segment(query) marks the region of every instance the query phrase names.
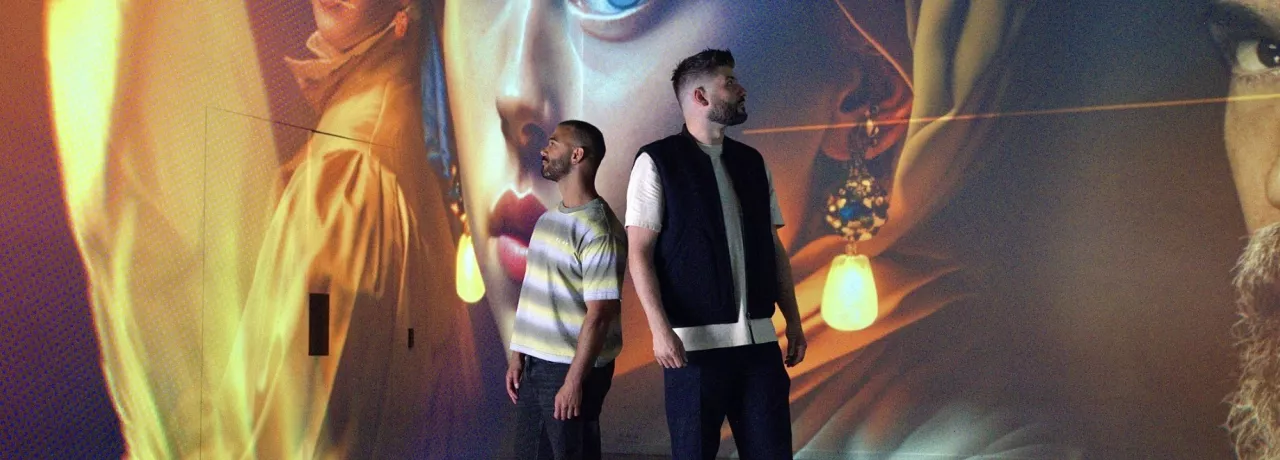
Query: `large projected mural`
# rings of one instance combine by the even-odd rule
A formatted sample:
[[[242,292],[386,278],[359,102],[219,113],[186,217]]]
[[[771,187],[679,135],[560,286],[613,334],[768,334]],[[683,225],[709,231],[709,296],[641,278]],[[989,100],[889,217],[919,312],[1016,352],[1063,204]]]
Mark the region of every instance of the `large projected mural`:
[[[514,411],[501,382],[532,228],[540,214],[560,204],[556,184],[542,179],[539,152],[560,120],[583,119],[602,129],[609,148],[596,185],[617,216],[625,216],[626,186],[638,148],[682,129],[670,74],[680,59],[708,48],[732,50],[749,101],[750,121],[727,134],[759,149],[772,173],[809,353],[802,364],[788,369],[795,458],[1228,458],[1233,440],[1266,459],[1275,427],[1272,305],[1275,208],[1266,203],[1271,145],[1242,133],[1269,129],[1275,43],[1259,30],[1268,7],[1242,0],[1221,3],[1183,43],[1208,62],[1214,36],[1233,71],[1226,114],[1226,155],[1222,155],[1223,73],[1184,85],[1156,82],[1148,89],[1099,85],[1089,78],[1107,68],[1108,23],[1128,14],[1098,2],[1091,15],[1068,16],[1064,6],[1017,0],[493,0],[47,1],[41,17],[48,106],[35,116],[47,116],[63,206],[47,212],[65,216],[88,296],[84,310],[100,352],[101,391],[116,412],[124,455],[133,458],[498,458],[511,454]],[[1152,245],[1150,258],[1171,273],[1102,268],[1088,254],[1138,255],[1117,216],[1197,220],[1182,208],[1136,210],[1099,191],[1160,182],[1139,159],[1088,154],[1174,149],[1182,160],[1204,162],[1214,188],[1185,201],[1218,212],[1207,244],[1174,225],[1148,237],[1204,248],[1199,252]],[[628,279],[621,316],[624,344],[601,420],[606,453],[668,455],[662,368],[655,363],[648,323]],[[1230,397],[1236,379],[1229,272],[1246,229],[1261,231],[1239,283],[1247,288],[1244,390]],[[1105,145],[1094,136],[1123,130],[1170,133],[1190,116],[1197,136]],[[1119,103],[1177,97],[1158,114]],[[1200,4],[1146,13],[1203,17]],[[1084,45],[1050,58],[1037,54],[1060,41]],[[726,425],[719,454],[738,455]],[[1117,298],[1091,297],[1090,285]]]

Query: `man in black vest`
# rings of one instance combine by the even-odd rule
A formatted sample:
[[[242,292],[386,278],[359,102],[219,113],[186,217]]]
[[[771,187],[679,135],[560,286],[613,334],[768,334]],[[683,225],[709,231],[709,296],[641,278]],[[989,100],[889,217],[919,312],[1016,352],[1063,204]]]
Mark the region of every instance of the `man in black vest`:
[[[733,75],[734,61],[729,51],[707,50],[681,61],[671,79],[686,123],[682,132],[642,147],[637,156],[628,187],[626,223],[629,240],[629,268],[652,333],[655,357],[664,369],[666,409],[674,459],[712,459],[717,454],[723,420],[728,419],[742,459],[791,458],[789,391],[790,383],[771,318],[778,304],[786,321],[787,353],[785,364],[792,367],[804,358],[806,344],[796,303],[788,258],[775,232],[783,223],[766,164],[758,150],[724,136],[725,128],[746,121],[745,90]]]

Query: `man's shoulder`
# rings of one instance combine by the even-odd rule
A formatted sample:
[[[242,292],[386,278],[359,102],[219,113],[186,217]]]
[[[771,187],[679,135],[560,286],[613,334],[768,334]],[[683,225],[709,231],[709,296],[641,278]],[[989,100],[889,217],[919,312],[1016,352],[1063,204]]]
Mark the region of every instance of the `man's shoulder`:
[[[583,241],[591,241],[601,238],[625,238],[625,232],[621,230],[622,226],[621,222],[612,211],[607,204],[602,201],[597,205],[593,205],[585,209],[580,218],[581,222],[584,223],[587,230],[581,236]]]
[[[648,154],[651,158],[656,155],[663,155],[673,148],[677,146],[684,140],[681,135],[677,133],[665,137],[651,142],[641,147],[636,156],[644,154]]]
[[[534,238],[548,238],[558,240],[564,240],[571,237],[572,230],[575,225],[574,219],[568,215],[557,210],[553,209],[542,214],[538,219],[533,229],[532,233]]]

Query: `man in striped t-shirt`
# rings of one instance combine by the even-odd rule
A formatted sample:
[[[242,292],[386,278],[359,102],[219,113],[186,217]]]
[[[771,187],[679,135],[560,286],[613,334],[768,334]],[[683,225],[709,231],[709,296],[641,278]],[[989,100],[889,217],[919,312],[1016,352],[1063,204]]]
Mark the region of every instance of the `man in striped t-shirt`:
[[[557,208],[542,215],[535,226],[528,249],[526,272],[517,308],[506,383],[510,398],[517,404],[516,453],[523,459],[599,459],[601,454],[599,416],[612,379],[615,359],[621,350],[620,301],[627,243],[623,226],[594,188],[596,173],[606,151],[601,131],[588,123],[572,120],[559,123],[542,152],[542,177],[556,182],[563,200]]]

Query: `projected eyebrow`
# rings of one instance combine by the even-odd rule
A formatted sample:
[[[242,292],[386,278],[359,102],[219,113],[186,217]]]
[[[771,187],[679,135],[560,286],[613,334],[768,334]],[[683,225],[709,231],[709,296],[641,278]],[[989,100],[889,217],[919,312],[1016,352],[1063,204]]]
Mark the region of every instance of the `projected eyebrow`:
[[[1237,69],[1244,64],[1240,62],[1242,45],[1252,43],[1275,43],[1280,35],[1280,28],[1275,24],[1280,18],[1280,9],[1274,15],[1232,0],[1221,0],[1210,3],[1206,18],[1209,34],[1218,52],[1219,58],[1226,68]]]
[[[1250,34],[1256,36],[1276,36],[1276,29],[1263,14],[1253,8],[1231,1],[1217,1],[1210,4],[1207,20],[1215,32],[1225,32],[1232,36]]]

